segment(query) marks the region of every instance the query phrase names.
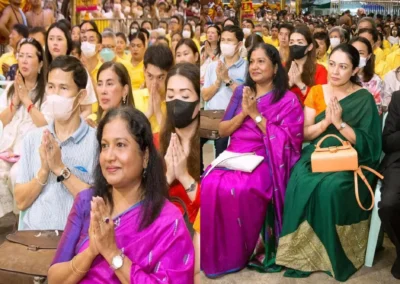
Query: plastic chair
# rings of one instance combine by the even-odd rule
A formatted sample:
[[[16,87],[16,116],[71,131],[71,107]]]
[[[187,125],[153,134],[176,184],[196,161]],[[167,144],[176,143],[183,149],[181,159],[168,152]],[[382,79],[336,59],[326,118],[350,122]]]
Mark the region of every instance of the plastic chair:
[[[382,182],[379,180],[376,186],[375,193],[375,204],[372,213],[369,232],[367,247],[365,261],[365,266],[369,267],[373,267],[373,262],[377,246],[380,231],[381,227],[381,220],[378,214],[378,204],[381,199],[381,192]],[[383,129],[384,127],[387,116],[386,112],[383,118]],[[381,160],[383,159],[384,155],[382,152]]]

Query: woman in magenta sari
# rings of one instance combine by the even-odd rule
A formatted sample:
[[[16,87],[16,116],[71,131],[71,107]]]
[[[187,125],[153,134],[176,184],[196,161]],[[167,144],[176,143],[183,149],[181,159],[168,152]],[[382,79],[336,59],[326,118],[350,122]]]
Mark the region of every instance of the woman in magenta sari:
[[[262,43],[255,46],[249,53],[249,70],[246,81],[246,86],[239,86],[235,91],[220,126],[220,135],[232,137],[227,151],[240,153],[253,152],[264,157],[264,161],[251,173],[216,168],[202,179],[201,188],[202,212],[201,267],[207,277],[214,277],[243,269],[248,264],[253,253],[263,251],[262,260],[258,260],[257,255],[252,256],[263,266],[274,265],[274,253],[266,253],[267,249],[260,250],[260,247],[276,248],[275,240],[278,240],[282,225],[282,217],[285,192],[291,168],[299,158],[303,139],[303,110],[296,96],[288,90],[288,77],[280,61],[279,53],[273,46]],[[267,234],[261,234],[265,237],[257,243],[264,224]]]
[[[190,235],[179,210],[167,200],[167,188],[162,161],[154,146],[150,124],[145,116],[139,111],[132,108],[123,107],[109,111],[98,126],[97,140],[101,146],[98,165],[95,173],[96,179],[94,189],[83,190],[76,198],[54,260],[48,274],[48,283],[194,283],[194,250]]]

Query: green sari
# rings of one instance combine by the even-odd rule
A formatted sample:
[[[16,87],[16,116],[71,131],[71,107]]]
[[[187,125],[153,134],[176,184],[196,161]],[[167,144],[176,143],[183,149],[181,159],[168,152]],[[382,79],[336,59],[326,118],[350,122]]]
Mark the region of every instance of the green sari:
[[[282,231],[276,257],[276,263],[290,268],[284,275],[291,277],[305,277],[314,271],[323,271],[331,275],[339,281],[345,281],[364,264],[368,235],[370,211],[363,211],[357,203],[354,190],[354,179],[353,172],[311,173],[311,155],[315,148],[316,143],[327,134],[334,134],[345,139],[332,124],[327,130],[303,149],[301,158],[293,169],[286,192]],[[342,117],[343,121],[353,128],[356,135],[356,143],[354,147],[358,153],[359,165],[363,165],[377,169],[381,152],[381,123],[374,99],[367,90],[361,89],[348,96],[340,101],[343,111]],[[371,204],[370,194],[363,181],[358,178],[360,199],[365,208]],[[333,138],[328,138],[323,142],[322,147],[337,146],[341,143]],[[364,172],[370,184],[374,185],[375,176],[368,172]],[[316,117],[316,122],[323,120],[325,116],[325,111]]]

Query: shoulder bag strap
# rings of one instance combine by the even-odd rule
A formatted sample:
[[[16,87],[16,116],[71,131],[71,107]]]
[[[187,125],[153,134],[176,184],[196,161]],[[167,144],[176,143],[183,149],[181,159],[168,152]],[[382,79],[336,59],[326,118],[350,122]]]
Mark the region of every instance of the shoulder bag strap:
[[[375,202],[374,192],[373,191],[368,181],[362,172],[362,169],[365,169],[371,172],[377,176],[381,179],[385,178],[381,175],[381,174],[374,170],[366,166],[360,166],[354,173],[355,193],[357,202],[360,208],[364,210],[365,211],[369,211],[373,209]],[[372,200],[371,205],[368,209],[364,208],[359,198],[358,180],[357,176],[359,175],[366,185],[371,195]]]

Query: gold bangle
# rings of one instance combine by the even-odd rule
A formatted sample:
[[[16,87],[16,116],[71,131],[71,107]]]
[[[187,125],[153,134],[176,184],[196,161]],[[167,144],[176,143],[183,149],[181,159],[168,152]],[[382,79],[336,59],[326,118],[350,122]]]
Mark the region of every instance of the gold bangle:
[[[35,177],[35,178],[39,185],[43,186],[47,185],[47,179],[45,183],[42,183],[39,178],[38,176],[38,172]]]
[[[73,263],[75,257],[74,256],[71,260],[71,267],[73,272],[77,274],[85,274],[90,270],[84,271],[82,271],[75,267]]]

